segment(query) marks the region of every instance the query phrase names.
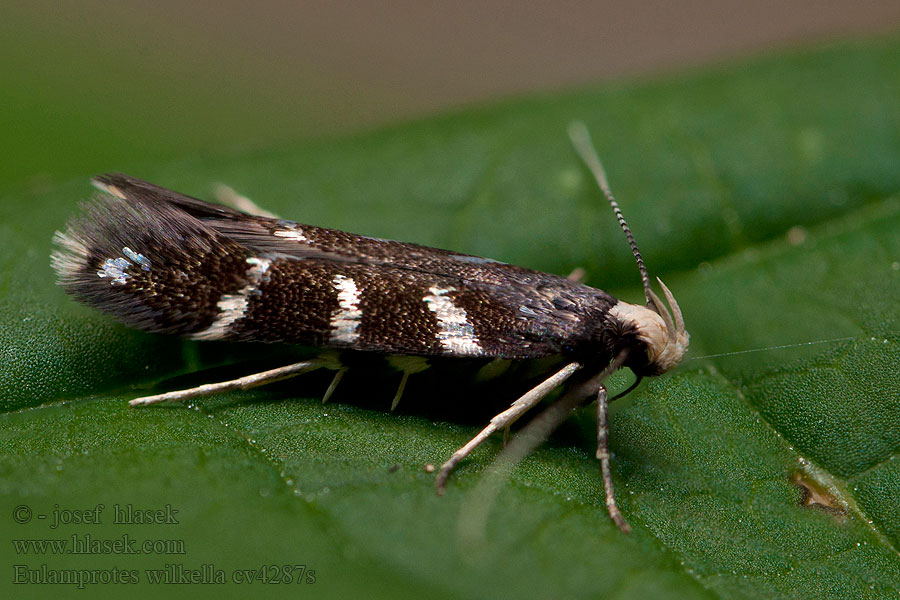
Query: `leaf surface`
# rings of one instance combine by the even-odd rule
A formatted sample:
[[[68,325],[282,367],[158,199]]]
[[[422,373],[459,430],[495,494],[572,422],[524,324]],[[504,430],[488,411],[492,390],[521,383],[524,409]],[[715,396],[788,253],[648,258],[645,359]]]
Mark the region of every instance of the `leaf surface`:
[[[171,378],[249,359],[278,360],[277,350],[194,343],[132,332],[69,300],[56,285],[49,264],[50,238],[89,190],[85,179],[41,192],[7,187],[0,203],[0,306],[0,509],[4,517],[4,564],[36,568],[134,571],[140,586],[85,584],[96,593],[154,593],[147,570],[177,566],[234,580],[237,572],[269,566],[313,569],[315,582],[265,587],[270,593],[376,597],[879,598],[896,596],[900,583],[899,451],[900,447],[900,102],[900,39],[888,38],[778,55],[661,80],[513,101],[344,139],[305,144],[231,159],[181,161],[134,174],[173,189],[205,197],[210,182],[225,181],[266,208],[297,221],[454,249],[553,272],[585,267],[589,283],[634,302],[640,298],[636,268],[614,220],[569,146],[565,125],[577,118],[587,123],[652,273],[660,275],[680,299],[692,337],[691,354],[679,370],[646,383],[612,408],[612,442],[618,499],[635,532],[622,536],[605,514],[590,408],[580,413],[514,471],[492,507],[484,538],[477,543],[460,539],[461,507],[480,501],[473,490],[503,442],[492,439],[458,470],[444,498],[436,498],[426,463],[440,463],[477,431],[478,422],[462,411],[428,419],[429,389],[413,388],[394,415],[387,411],[397,379],[376,372],[347,388],[366,390],[367,402],[346,392],[329,405],[319,403],[328,378],[316,377],[178,406],[131,410],[125,401]],[[177,540],[142,554],[36,554],[12,543],[20,539],[75,539]],[[147,525],[113,522],[126,507],[175,511],[175,523]],[[223,585],[166,586],[172,596],[220,595]],[[94,510],[102,523],[52,523]],[[22,525],[12,518],[16,506],[28,506],[34,517]],[[32,585],[14,587],[17,597],[45,589]],[[203,373],[179,380],[194,385]]]

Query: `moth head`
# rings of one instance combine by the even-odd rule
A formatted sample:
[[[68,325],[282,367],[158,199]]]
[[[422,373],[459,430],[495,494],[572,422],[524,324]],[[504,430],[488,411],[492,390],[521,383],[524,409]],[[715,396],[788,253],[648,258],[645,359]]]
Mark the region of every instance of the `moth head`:
[[[608,313],[616,319],[634,335],[644,348],[646,356],[646,363],[643,357],[633,357],[628,361],[631,368],[642,375],[656,375],[666,372],[679,364],[689,344],[689,334],[686,332],[682,312],[671,292],[661,280],[657,279],[671,309],[671,313],[654,291],[649,290],[650,301],[647,307],[619,301]]]

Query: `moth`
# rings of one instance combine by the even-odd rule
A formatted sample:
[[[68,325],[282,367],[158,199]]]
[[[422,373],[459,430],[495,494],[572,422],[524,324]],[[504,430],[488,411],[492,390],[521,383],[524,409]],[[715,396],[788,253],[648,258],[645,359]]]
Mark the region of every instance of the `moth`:
[[[566,387],[546,412],[551,430],[579,406],[597,399],[598,423],[597,451],[609,515],[622,531],[630,530],[614,499],[608,442],[606,377],[623,366],[634,372],[636,381],[618,397],[634,389],[644,376],[661,375],[679,363],[689,343],[683,316],[670,290],[658,280],[671,312],[651,288],[648,274],[633,236],[614,198],[585,126],[577,122],[569,129],[572,141],[612,207],[636,258],[645,293],[645,305],[631,304],[575,280],[462,253],[353,234],[255,214],[189,197],[122,174],[103,175],[92,181],[102,193],[56,235],[52,264],[64,289],[76,299],[140,330],[195,339],[266,342],[378,353],[415,360],[396,360],[404,374],[394,402],[395,406],[409,377],[434,358],[468,358],[518,360],[558,357],[562,365],[490,421],[486,427],[441,466],[435,485],[441,494],[454,467],[494,432],[505,430],[560,385]],[[329,396],[347,368],[325,359],[311,359],[233,380],[131,400],[132,406],[177,400],[270,383],[323,367],[337,371],[325,396]]]

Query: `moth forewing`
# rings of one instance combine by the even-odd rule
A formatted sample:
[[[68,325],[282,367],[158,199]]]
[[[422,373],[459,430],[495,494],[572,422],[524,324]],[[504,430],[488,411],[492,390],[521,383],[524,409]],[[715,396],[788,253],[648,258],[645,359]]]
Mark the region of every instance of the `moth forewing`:
[[[631,246],[643,281],[647,306],[631,305],[571,278],[539,272],[475,256],[413,244],[378,239],[244,212],[185,196],[126,175],[105,175],[94,180],[103,195],[84,207],[83,215],[70,221],[65,233],[56,233],[52,262],[61,284],[73,297],[139,329],[196,339],[265,342],[315,346],[336,353],[345,351],[381,353],[403,374],[391,404],[394,409],[410,376],[426,368],[429,360],[471,358],[504,361],[548,358],[559,359],[563,364],[496,417],[442,466],[435,483],[441,493],[454,466],[491,434],[507,428],[561,384],[568,388],[542,423],[556,423],[563,408],[598,399],[598,451],[609,514],[621,529],[629,530],[614,501],[608,444],[606,375],[625,365],[639,378],[664,372],[679,362],[689,342],[681,312],[670,291],[659,282],[672,313],[652,291],[643,261],[583,126],[575,125],[569,130],[575,146],[605,194]],[[132,400],[132,405],[152,404],[267,384],[320,367],[337,372],[324,398],[328,399],[347,369],[338,361],[325,356],[229,381]]]

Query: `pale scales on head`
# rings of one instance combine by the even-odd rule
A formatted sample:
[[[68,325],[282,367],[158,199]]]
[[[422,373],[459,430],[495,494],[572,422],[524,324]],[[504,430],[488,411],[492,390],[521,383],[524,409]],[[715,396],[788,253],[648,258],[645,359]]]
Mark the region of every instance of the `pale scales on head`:
[[[689,344],[689,335],[686,331],[681,310],[670,291],[661,280],[657,279],[672,309],[673,316],[654,292],[650,291],[653,309],[620,301],[610,309],[610,314],[634,327],[639,337],[647,346],[648,363],[655,374],[660,374],[669,370],[679,364]]]

